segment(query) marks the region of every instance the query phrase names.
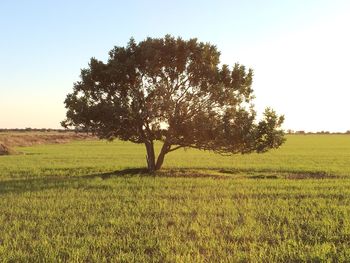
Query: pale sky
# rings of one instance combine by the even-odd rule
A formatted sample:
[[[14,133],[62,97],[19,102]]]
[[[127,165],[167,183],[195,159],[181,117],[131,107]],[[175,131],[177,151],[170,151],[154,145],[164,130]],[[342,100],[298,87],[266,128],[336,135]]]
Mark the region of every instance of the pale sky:
[[[200,41],[209,42],[216,45],[221,52],[221,61],[230,65],[237,62],[253,68],[255,73],[253,87],[256,97],[255,102],[256,108],[260,113],[267,105],[273,108],[279,113],[285,115],[284,129],[315,131],[342,131],[350,130],[350,48],[350,0],[280,0],[202,1],[198,0],[164,1],[141,0],[137,1],[38,1],[2,0],[0,7],[0,128],[60,128],[59,122],[65,118],[65,110],[63,102],[67,93],[71,92],[73,83],[79,79],[80,69],[86,67],[91,56],[105,61],[109,51],[114,45],[125,46],[132,35],[138,42],[147,37],[161,37],[168,34],[185,38],[197,37]]]

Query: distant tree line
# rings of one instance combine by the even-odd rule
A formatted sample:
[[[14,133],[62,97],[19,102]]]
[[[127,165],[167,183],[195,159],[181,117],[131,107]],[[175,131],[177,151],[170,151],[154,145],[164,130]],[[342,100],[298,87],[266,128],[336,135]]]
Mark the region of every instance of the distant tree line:
[[[0,128],[0,132],[63,132],[61,133],[70,132],[78,132],[87,133],[87,131],[80,129],[81,130],[75,129],[62,129],[42,128],[32,128],[29,127],[25,128],[10,128],[12,129],[4,128]],[[350,134],[350,129],[345,132],[338,132],[322,131],[312,132],[301,130],[293,131],[295,130],[289,129],[285,132],[288,134]]]
[[[80,131],[73,129],[61,129],[43,128],[32,128],[29,127],[25,128],[13,128],[9,129],[5,128],[0,128],[0,132],[60,132],[64,133],[69,132],[82,132],[84,131]]]
[[[302,130],[295,131],[290,129],[288,129],[287,132],[287,134],[299,134],[303,135],[310,134],[350,134],[350,130],[348,130],[345,132],[336,132],[324,131],[310,132]]]

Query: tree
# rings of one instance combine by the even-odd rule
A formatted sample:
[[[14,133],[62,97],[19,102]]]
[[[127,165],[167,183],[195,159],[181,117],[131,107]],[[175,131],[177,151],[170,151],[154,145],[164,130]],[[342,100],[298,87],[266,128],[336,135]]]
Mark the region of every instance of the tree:
[[[222,154],[261,152],[278,147],[284,142],[283,131],[279,129],[283,121],[283,116],[277,116],[273,110],[266,108],[263,120],[256,122],[256,115],[252,103],[253,96],[252,83],[253,71],[237,63],[231,68],[227,65],[220,65],[220,54],[215,46],[208,43],[199,42],[195,39],[185,40],[167,35],[163,38],[149,38],[138,43],[131,39],[126,47],[114,47],[109,53],[109,60],[105,63],[92,57],[88,68],[81,70],[81,80],[74,84],[73,92],[66,97],[65,104],[67,111],[66,118],[62,123],[63,128],[73,127],[77,129],[91,132],[102,138],[110,140],[117,139],[146,145],[148,170],[153,171],[161,168],[166,154],[181,148],[193,148],[212,151]],[[158,140],[164,142],[157,159],[155,154],[154,143]]]

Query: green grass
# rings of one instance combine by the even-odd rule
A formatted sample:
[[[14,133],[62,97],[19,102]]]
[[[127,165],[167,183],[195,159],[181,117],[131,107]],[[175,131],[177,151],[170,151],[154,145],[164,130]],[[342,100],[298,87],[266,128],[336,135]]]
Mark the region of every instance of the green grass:
[[[145,167],[145,151],[143,146],[118,141],[111,143],[100,141],[73,142],[68,144],[36,146],[16,149],[26,155],[4,156],[0,158],[0,262],[223,262],[299,262],[303,261],[320,262],[340,262],[349,261],[350,255],[350,136],[340,135],[309,135],[305,136],[289,136],[287,142],[281,149],[265,154],[227,157],[193,150],[179,150],[167,156],[163,172],[156,176],[140,173],[135,168]],[[304,178],[302,181],[284,178]]]

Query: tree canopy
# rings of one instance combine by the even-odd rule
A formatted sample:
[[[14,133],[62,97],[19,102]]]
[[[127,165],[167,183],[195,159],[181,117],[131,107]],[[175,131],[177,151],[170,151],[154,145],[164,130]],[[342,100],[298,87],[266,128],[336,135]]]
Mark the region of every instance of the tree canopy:
[[[196,39],[185,40],[167,35],[163,38],[149,38],[138,43],[132,38],[126,47],[114,47],[109,53],[109,58],[106,63],[91,57],[89,67],[81,70],[81,79],[74,84],[73,92],[67,95],[65,102],[67,110],[66,119],[62,122],[63,126],[91,132],[102,138],[110,140],[117,139],[146,144],[148,170],[152,171],[160,169],[166,154],[180,148],[193,148],[212,151],[222,154],[229,154],[257,152],[261,153],[273,148],[278,148],[284,141],[283,132],[280,128],[284,118],[271,109],[266,109],[262,120],[256,122],[256,113],[253,108],[252,101],[254,97],[252,87],[253,71],[237,63],[232,67],[220,63],[220,53],[213,44],[200,42]],[[154,144],[156,140],[164,142],[157,159],[155,155]]]

